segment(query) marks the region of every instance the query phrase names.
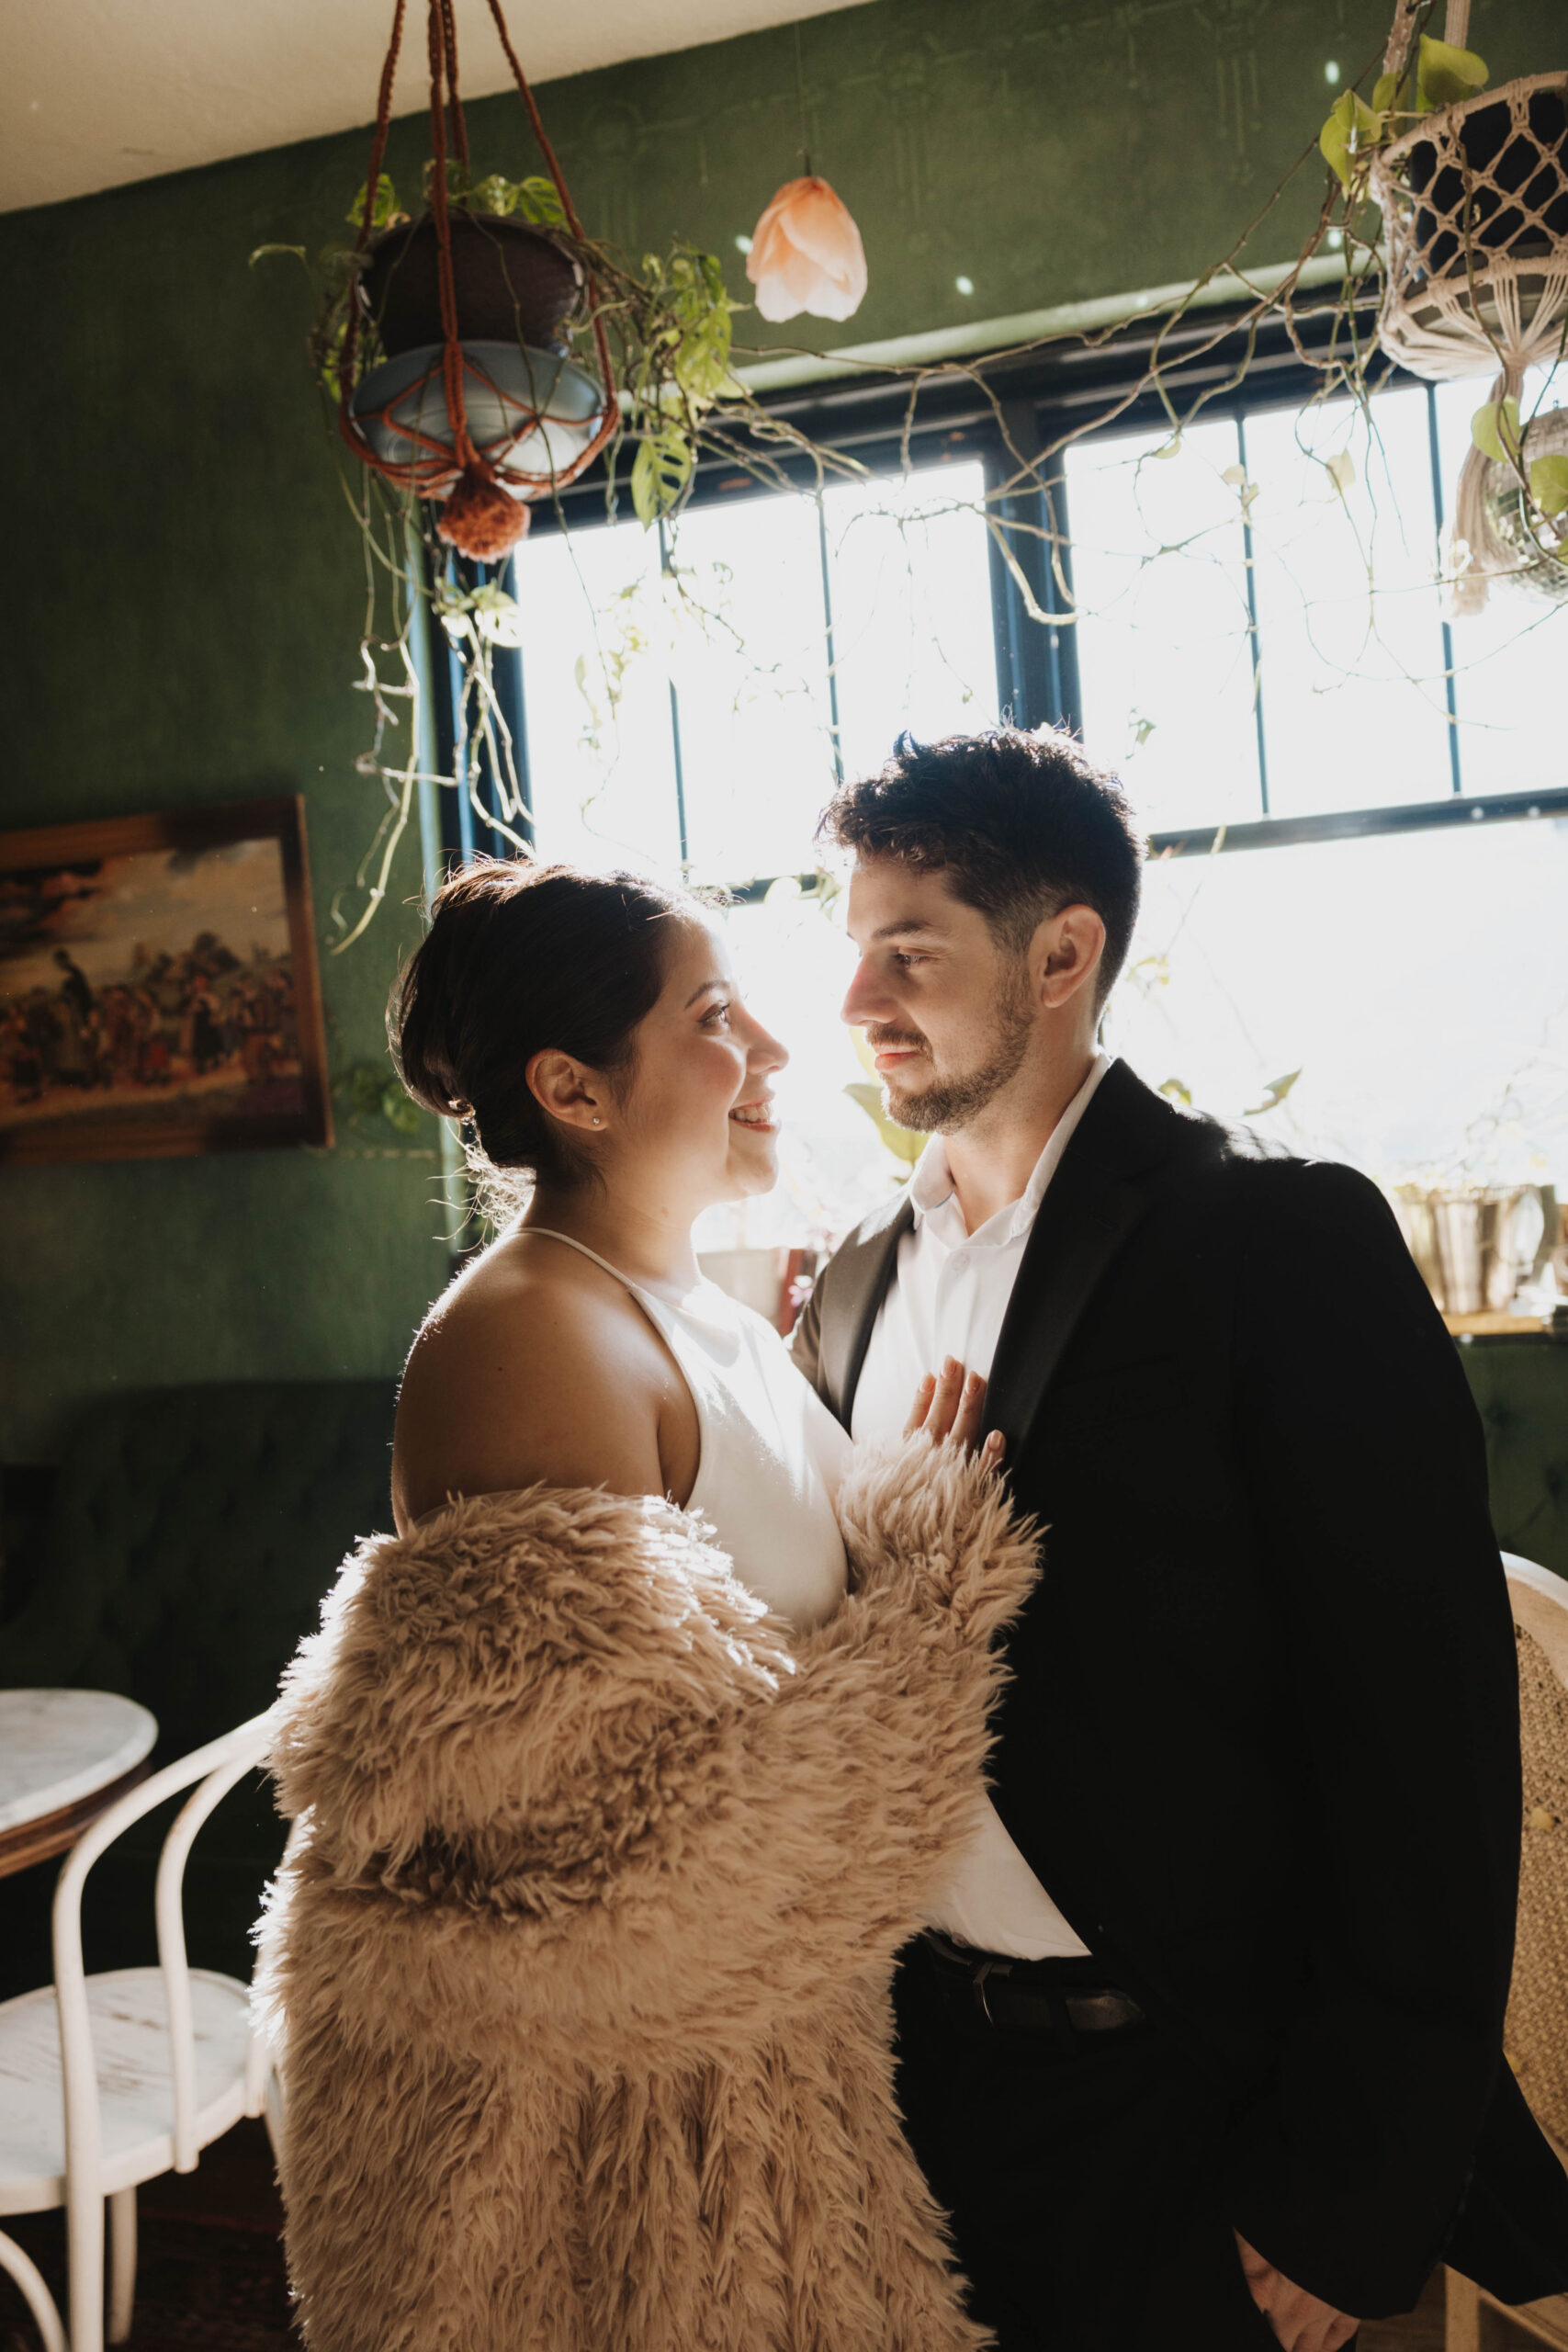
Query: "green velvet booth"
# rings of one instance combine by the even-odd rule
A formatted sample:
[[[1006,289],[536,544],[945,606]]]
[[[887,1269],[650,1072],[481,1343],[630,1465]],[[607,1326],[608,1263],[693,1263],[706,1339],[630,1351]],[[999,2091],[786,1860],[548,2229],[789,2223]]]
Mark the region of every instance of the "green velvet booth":
[[[1529,1338],[1479,1338],[1460,1342],[1461,1355],[1485,1429],[1493,1519],[1500,1544],[1568,1578],[1568,1340]]]
[[[52,1483],[52,1502],[27,1549],[7,1552],[0,1630],[0,1682],[9,1686],[81,1685],[127,1692],[152,1709],[161,1728],[154,1761],[166,1762],[267,1707],[299,1640],[313,1629],[340,1560],[359,1536],[389,1525],[389,1453],[395,1391],[390,1381],[175,1388],[107,1399],[84,1418]],[[199,1838],[186,1883],[192,1960],[247,1974],[249,1931],[284,1832],[261,1776],[226,1799]],[[167,1822],[157,1814],[104,1858],[90,1881],[85,1918],[89,1967],[151,1960],[152,1855]],[[53,1868],[39,1868],[0,1882],[0,1998],[50,1977],[47,1905]]]
[[[151,1392],[100,1403],[84,1420],[53,1484],[53,1502],[27,1557],[7,1558],[0,1622],[0,1681],[9,1685],[77,1684],[125,1691],[150,1706],[160,1723],[159,1761],[181,1753],[267,1706],[299,1638],[312,1629],[339,1561],[359,1535],[387,1526],[393,1385],[389,1382],[239,1385]],[[1461,1343],[1461,1357],[1485,1426],[1498,1542],[1568,1577],[1568,1344],[1529,1340]],[[260,1781],[225,1802],[197,1847],[190,1881],[193,1958],[243,1973],[261,1889],[281,1847],[282,1829]],[[151,1849],[163,1826],[155,1820],[136,1843],[106,1858],[90,1883],[87,1917],[90,1965],[150,1958]],[[0,1996],[48,1978],[47,1903],[53,1871],[39,1869],[0,1883]]]

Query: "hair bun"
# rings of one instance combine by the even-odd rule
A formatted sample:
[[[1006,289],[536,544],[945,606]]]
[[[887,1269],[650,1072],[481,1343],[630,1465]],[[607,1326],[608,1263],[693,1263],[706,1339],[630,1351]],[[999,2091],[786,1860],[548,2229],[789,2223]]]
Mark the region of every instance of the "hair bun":
[[[469,1160],[492,1178],[499,1170],[582,1182],[592,1167],[530,1091],[525,1073],[533,1054],[551,1046],[608,1075],[627,1067],[635,1029],[659,998],[672,921],[696,911],[690,895],[617,870],[601,873],[522,859],[477,859],[452,875],[432,901],[430,929],[394,987],[388,1024],[396,1064],[411,1097],[423,1107],[468,1125]]]

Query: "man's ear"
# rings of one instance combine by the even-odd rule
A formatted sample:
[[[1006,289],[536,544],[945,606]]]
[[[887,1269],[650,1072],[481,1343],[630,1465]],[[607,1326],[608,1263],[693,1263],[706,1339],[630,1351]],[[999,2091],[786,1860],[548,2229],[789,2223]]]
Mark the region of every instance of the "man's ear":
[[[1095,910],[1086,904],[1073,902],[1039,924],[1030,945],[1029,960],[1032,992],[1044,1009],[1058,1010],[1078,996],[1087,985],[1091,986],[1102,957],[1106,935],[1104,922]]]

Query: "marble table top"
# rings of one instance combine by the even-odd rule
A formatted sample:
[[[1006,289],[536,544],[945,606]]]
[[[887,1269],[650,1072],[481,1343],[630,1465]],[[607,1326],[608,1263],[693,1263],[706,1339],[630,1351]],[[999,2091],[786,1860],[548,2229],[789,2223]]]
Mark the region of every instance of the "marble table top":
[[[0,1833],[33,1822],[93,1794],[134,1768],[150,1753],[158,1734],[155,1717],[138,1703],[120,1695],[87,1690],[0,1689]]]

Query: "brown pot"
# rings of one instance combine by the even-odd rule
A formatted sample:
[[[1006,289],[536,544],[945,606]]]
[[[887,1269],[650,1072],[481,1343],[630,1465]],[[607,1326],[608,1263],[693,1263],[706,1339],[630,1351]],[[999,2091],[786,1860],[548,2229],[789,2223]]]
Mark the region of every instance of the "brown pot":
[[[559,331],[581,302],[582,278],[580,267],[547,232],[509,218],[454,209],[449,215],[454,283],[459,336],[464,340],[517,342],[537,349],[564,348]],[[443,340],[435,224],[429,213],[393,228],[374,241],[359,286],[388,356]]]

